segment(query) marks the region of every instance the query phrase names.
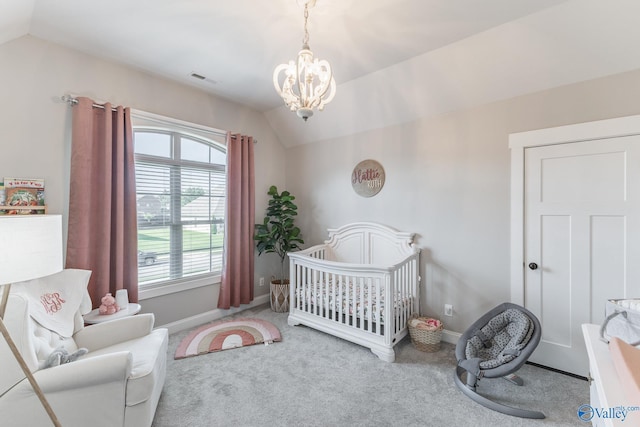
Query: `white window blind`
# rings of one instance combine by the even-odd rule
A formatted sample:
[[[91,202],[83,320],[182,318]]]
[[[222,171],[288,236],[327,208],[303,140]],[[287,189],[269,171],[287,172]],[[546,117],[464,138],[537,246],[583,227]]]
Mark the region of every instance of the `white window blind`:
[[[187,278],[205,276],[220,276],[222,263],[226,183],[226,153],[223,145],[213,140],[188,134],[176,129],[136,126],[134,131],[138,233],[139,284],[142,289],[181,281]]]

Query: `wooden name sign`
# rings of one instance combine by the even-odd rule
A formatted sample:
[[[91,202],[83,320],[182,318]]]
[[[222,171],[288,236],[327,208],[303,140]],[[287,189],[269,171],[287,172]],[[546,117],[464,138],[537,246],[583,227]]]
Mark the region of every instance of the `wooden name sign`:
[[[381,164],[375,160],[367,159],[357,164],[352,173],[352,186],[355,192],[361,196],[366,197],[371,197],[377,194],[381,190],[384,185],[385,179],[385,173]]]

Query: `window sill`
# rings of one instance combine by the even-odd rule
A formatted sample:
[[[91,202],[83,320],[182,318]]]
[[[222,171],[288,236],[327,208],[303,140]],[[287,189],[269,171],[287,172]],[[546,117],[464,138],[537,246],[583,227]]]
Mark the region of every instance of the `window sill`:
[[[138,298],[141,301],[147,299],[158,297],[175,293],[206,286],[209,286],[221,283],[221,276],[216,275],[214,276],[207,276],[196,278],[189,278],[176,281],[167,282],[149,285],[140,286]]]

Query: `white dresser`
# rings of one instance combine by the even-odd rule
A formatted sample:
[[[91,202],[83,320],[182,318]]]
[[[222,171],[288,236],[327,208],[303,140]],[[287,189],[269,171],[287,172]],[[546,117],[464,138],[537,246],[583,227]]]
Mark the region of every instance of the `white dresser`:
[[[582,328],[589,359],[590,375],[592,379],[590,387],[590,405],[593,409],[591,421],[593,426],[601,427],[622,426],[635,426],[640,425],[640,411],[634,412],[628,412],[626,420],[600,417],[595,413],[595,409],[601,411],[619,407],[638,406],[640,402],[630,403],[626,400],[622,386],[610,355],[608,344],[600,340],[600,325],[590,324],[583,324]],[[584,408],[585,414],[583,420],[589,417],[589,408]],[[607,415],[615,415],[615,412],[607,411]]]

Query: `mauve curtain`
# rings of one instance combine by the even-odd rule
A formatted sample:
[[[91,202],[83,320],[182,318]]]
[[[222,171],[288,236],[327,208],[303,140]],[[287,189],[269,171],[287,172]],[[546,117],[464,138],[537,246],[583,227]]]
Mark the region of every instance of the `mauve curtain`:
[[[222,279],[218,302],[218,308],[228,309],[232,306],[236,307],[252,302],[254,295],[254,242],[253,237],[255,221],[255,184],[253,138],[245,135],[227,133],[227,198],[225,219],[224,252]]]
[[[88,287],[94,308],[99,306],[101,298],[109,291],[115,296],[116,290],[127,288],[130,302],[138,302],[137,231],[133,135],[129,108],[114,107],[109,103],[104,104],[104,108],[94,107],[94,101],[81,97],[72,109],[72,142],[69,205],[69,216],[66,267],[92,270],[92,275]]]

